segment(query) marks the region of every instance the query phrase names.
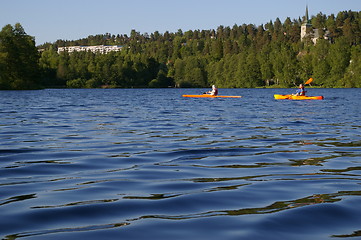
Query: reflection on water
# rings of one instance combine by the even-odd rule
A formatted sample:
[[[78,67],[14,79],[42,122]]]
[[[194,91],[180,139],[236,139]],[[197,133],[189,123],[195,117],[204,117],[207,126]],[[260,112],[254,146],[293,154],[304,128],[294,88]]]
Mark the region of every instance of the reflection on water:
[[[202,92],[202,89],[132,89],[60,90],[1,92],[0,114],[0,199],[1,215],[0,236],[4,239],[184,239],[312,239],[347,238],[360,236],[359,218],[360,214],[361,130],[359,123],[360,109],[357,104],[361,94],[359,89],[312,89],[313,95],[325,95],[324,101],[279,101],[272,99],[274,93],[287,94],[285,89],[222,89],[223,95],[243,95],[242,99],[202,99],[182,98],[181,94]]]

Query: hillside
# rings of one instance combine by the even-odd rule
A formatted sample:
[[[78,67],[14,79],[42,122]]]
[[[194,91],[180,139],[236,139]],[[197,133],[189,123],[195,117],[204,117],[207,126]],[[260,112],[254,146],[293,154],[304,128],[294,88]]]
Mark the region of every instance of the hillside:
[[[48,43],[37,47],[42,49],[39,64],[41,75],[41,85],[45,87],[70,87],[75,88],[118,87],[208,87],[213,84],[221,88],[246,88],[272,86],[291,87],[313,76],[315,85],[323,87],[361,87],[361,18],[360,12],[345,11],[327,16],[321,13],[308,19],[287,19],[282,23],[278,18],[263,25],[257,26],[251,24],[235,25],[231,27],[220,26],[216,29],[208,30],[196,30],[159,33],[142,34],[133,29],[129,35],[113,35],[108,33],[71,41],[59,40],[54,43]],[[122,51],[105,54],[87,52],[57,53],[58,47],[81,45],[122,45]]]

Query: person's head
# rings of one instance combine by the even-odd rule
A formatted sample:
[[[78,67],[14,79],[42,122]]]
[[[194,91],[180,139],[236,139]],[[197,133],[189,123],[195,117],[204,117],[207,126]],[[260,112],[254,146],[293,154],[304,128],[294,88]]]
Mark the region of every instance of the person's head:
[[[299,88],[304,88],[304,85],[301,83],[299,86]]]
[[[212,89],[215,89],[217,87],[214,85],[212,85]]]

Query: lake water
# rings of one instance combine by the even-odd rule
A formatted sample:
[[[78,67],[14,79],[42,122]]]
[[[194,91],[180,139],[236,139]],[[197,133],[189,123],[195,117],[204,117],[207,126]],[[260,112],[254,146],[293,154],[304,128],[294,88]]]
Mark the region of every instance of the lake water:
[[[258,239],[350,239],[361,238],[361,89],[308,89],[309,95],[323,95],[326,99],[309,101],[273,100],[273,94],[290,94],[296,89],[220,89],[220,95],[243,95],[241,99],[210,99],[182,98],[181,94],[199,94],[207,89],[49,89],[37,91],[0,91],[0,238],[5,239],[164,239],[205,239],[209,240]]]

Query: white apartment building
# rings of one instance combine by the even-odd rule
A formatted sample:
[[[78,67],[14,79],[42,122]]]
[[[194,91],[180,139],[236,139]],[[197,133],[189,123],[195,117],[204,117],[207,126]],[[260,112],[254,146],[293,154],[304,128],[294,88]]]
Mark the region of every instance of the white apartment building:
[[[110,46],[112,45],[99,45],[95,46],[77,46],[59,47],[57,53],[59,54],[65,51],[70,53],[75,52],[86,51],[90,51],[94,53],[97,53],[106,54],[112,51],[117,51],[115,52],[121,51],[122,47],[123,46],[116,45]]]

